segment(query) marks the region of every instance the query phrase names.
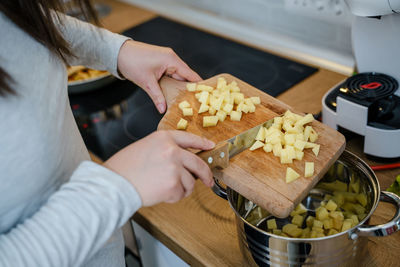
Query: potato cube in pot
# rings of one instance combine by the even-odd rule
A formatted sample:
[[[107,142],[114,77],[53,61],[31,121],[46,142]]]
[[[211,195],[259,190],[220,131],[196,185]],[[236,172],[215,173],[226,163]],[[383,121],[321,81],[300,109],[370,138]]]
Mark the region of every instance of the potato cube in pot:
[[[322,221],[328,218],[329,216],[329,214],[326,208],[324,207],[320,207],[316,209],[316,218],[321,221]]]
[[[218,120],[219,120],[217,116],[204,116],[203,119],[203,127],[207,127],[216,126],[218,122]]]
[[[341,232],[346,231],[352,228],[352,220],[350,219],[345,219],[342,226],[341,231],[343,231]]]
[[[324,229],[329,229],[333,228],[333,220],[332,218],[328,218],[323,221]]]
[[[306,219],[306,223],[307,227],[312,227],[314,224],[315,217],[311,216],[308,216]]]
[[[270,219],[268,220],[267,221],[267,228],[270,229],[276,229],[278,228],[276,222],[276,220],[274,219]]]
[[[358,216],[354,214],[352,215],[348,218],[352,220],[352,227],[356,226],[357,224],[358,226],[359,221]]]
[[[322,228],[323,226],[323,222],[319,220],[315,219],[313,221],[313,229],[314,227],[317,228]]]
[[[302,235],[299,237],[304,238],[310,238],[310,234],[311,232],[310,228],[305,228],[304,230],[303,228]]]
[[[287,224],[283,226],[282,231],[284,233],[288,234],[290,236],[295,237],[299,237],[301,235],[302,231],[302,229],[299,229],[297,225],[291,224]]]
[[[329,230],[327,234],[328,236],[338,234],[336,233],[340,233],[338,231],[332,228],[330,229]]]
[[[325,208],[329,211],[335,211],[337,209],[337,205],[331,198],[326,205]]]
[[[282,234],[282,230],[278,229],[273,229],[273,232],[272,233],[276,235],[281,235]]]
[[[181,118],[177,124],[177,129],[180,130],[185,130],[187,127],[188,123],[185,119]]]
[[[368,202],[366,194],[362,193],[361,193],[357,195],[356,198],[359,203],[364,207],[368,204]]]
[[[295,215],[292,219],[291,223],[296,225],[300,227],[302,226],[304,219],[304,217],[300,215]]]

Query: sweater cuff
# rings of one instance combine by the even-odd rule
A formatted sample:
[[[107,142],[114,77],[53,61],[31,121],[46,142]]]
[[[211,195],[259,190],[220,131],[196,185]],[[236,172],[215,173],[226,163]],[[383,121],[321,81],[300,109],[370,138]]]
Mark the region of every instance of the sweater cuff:
[[[127,220],[131,216],[142,206],[142,202],[141,198],[139,194],[132,184],[127,181],[126,179],[114,172],[98,164],[91,161],[83,161],[78,167],[75,171],[70,180],[80,179],[78,180],[85,180],[99,184],[111,191],[113,191],[119,195],[125,207],[121,207],[121,209],[128,209],[123,212]]]
[[[118,34],[113,33],[106,30],[108,35],[112,35],[107,38],[109,41],[109,53],[107,53],[106,57],[105,62],[108,62],[107,66],[110,73],[119,79],[126,79],[119,73],[118,68],[118,56],[121,48],[124,43],[129,40],[133,40],[129,37],[128,37]]]

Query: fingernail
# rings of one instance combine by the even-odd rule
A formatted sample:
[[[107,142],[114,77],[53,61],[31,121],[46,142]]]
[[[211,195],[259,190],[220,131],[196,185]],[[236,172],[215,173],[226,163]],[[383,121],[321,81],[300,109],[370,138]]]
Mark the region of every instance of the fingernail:
[[[213,187],[215,182],[214,183],[214,179],[213,178],[209,184],[209,187]]]
[[[164,113],[165,111],[165,105],[161,103],[159,103],[158,105],[157,103],[157,108],[160,113]]]
[[[208,144],[210,147],[211,148],[215,147],[215,143],[213,141],[209,140],[207,140]]]

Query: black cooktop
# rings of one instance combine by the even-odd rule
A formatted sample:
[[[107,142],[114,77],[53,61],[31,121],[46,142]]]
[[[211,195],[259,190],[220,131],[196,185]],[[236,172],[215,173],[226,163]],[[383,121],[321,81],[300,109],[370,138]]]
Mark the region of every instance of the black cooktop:
[[[171,47],[188,65],[206,79],[220,73],[229,73],[273,96],[278,95],[314,73],[317,69],[224,39],[161,17],[158,17],[122,33],[136,40],[157,45]],[[80,130],[88,148],[104,160],[125,146],[155,131],[162,116],[157,112],[150,99],[140,88],[128,81],[117,81],[103,88],[90,92],[70,96],[71,105]]]

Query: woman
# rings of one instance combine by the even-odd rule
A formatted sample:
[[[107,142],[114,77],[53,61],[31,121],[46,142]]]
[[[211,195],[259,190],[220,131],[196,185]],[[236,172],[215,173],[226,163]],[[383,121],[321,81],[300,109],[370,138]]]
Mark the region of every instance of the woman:
[[[67,94],[66,65],[79,64],[94,68],[107,70],[117,77],[124,77],[141,86],[150,96],[161,113],[166,109],[165,101],[157,81],[165,74],[181,80],[197,81],[201,79],[170,49],[140,43],[63,15],[63,0],[2,0],[0,4],[0,171],[0,266],[124,266],[122,237],[119,229],[138,208],[162,202],[175,202],[191,193],[194,185],[193,175],[199,178],[208,186],[212,186],[212,175],[206,164],[184,148],[211,149],[215,144],[202,138],[183,132],[156,132],[118,152],[102,166],[91,162],[72,115]],[[77,1],[89,18],[94,15],[87,0]]]

